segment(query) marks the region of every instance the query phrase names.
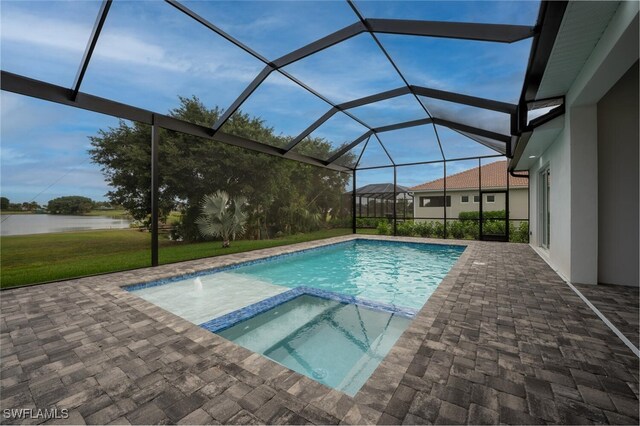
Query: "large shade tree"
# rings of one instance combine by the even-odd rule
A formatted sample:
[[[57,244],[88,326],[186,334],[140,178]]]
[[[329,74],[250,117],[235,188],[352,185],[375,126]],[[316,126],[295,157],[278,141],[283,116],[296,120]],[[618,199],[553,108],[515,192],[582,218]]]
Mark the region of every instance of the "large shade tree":
[[[350,175],[247,150],[206,139],[171,131],[162,131],[160,137],[159,164],[159,208],[161,217],[166,217],[171,210],[181,209],[183,213],[180,231],[184,238],[190,240],[198,239],[200,235],[195,222],[200,213],[199,206],[203,196],[217,190],[223,190],[233,196],[245,196],[248,200],[247,236],[253,238],[266,238],[278,232],[301,232],[310,226],[309,215],[317,215],[319,224],[337,215],[343,201],[341,197]],[[90,138],[92,147],[89,152],[93,162],[99,164],[112,190],[106,194],[113,203],[121,205],[137,220],[148,220],[150,209],[150,154],[151,128],[147,125],[121,121],[117,127],[100,130],[97,135]],[[285,146],[290,139],[276,135],[273,129],[265,125],[261,120],[242,113],[235,113],[225,126],[224,131],[276,146]],[[210,128],[222,112],[219,108],[208,109],[196,98],[181,98],[179,107],[169,112],[171,116]],[[332,149],[330,144],[322,139],[307,139],[302,153],[327,155]]]

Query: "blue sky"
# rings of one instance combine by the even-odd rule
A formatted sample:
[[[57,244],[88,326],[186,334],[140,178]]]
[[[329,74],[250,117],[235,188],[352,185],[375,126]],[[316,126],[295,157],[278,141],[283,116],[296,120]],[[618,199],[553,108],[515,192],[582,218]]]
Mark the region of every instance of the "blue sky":
[[[82,87],[82,91],[164,113],[177,105],[177,95],[198,96],[206,105],[226,108],[263,67],[262,63],[161,1],[118,1],[114,2]],[[1,97],[1,193],[14,201],[28,201],[56,181],[35,200],[42,203],[61,195],[84,195],[101,200],[108,189],[98,167],[88,161],[89,137],[99,129],[117,125],[117,119],[2,92]],[[530,40],[507,44],[389,35],[379,37],[410,83],[515,103],[518,98],[530,48]],[[1,18],[2,69],[64,86],[72,84],[100,4],[96,1],[25,1],[3,0]],[[302,2],[216,2],[186,1],[185,4],[270,60],[357,21],[346,1]],[[285,67],[287,71],[336,103],[403,86],[403,82],[368,34],[363,34]],[[537,17],[539,2],[437,2],[361,1],[356,3],[365,16],[394,18],[533,25]],[[243,111],[262,118],[281,135],[296,135],[331,107],[327,103],[274,72],[244,105]],[[381,134],[379,137],[397,162],[442,159],[432,125]],[[359,118],[377,126],[424,117],[424,111],[414,97],[406,96],[352,110]],[[424,106],[444,118],[457,118],[479,127],[503,132],[507,129],[504,115],[423,98]],[[326,138],[336,147],[357,137],[367,129],[341,113],[311,134]],[[446,128],[437,128],[447,159],[494,153]],[[378,143],[370,143],[363,157],[363,165],[380,165],[388,161]],[[436,167],[426,167],[419,173],[404,173],[408,184],[418,184],[441,173]],[[358,179],[359,184],[388,180],[389,172],[368,172]],[[451,162],[450,169],[462,168]]]

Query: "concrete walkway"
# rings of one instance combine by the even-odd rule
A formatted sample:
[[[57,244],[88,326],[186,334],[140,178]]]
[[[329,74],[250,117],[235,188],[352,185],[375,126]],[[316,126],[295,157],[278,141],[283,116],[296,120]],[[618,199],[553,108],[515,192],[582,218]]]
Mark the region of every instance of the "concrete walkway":
[[[506,423],[511,424],[586,423],[638,424],[638,359],[592,311],[527,245],[460,241],[469,247],[364,387],[354,398],[326,387],[206,331],[119,288],[126,285],[353,238],[349,236],[177,264],[6,291],[0,293],[1,408],[69,409],[68,423],[183,423],[190,424],[213,423],[245,424],[264,423],[368,424],[425,423]],[[637,306],[618,300],[628,293],[598,287],[599,297],[619,306],[620,316],[629,322],[637,312]],[[17,423],[23,420],[2,417],[3,423]],[[444,243],[439,240],[396,239]],[[41,418],[26,422],[37,423],[46,421]]]

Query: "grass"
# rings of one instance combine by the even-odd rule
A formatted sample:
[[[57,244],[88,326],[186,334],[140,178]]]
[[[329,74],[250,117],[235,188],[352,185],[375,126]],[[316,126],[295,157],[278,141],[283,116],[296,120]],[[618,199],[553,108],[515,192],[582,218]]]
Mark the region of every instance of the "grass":
[[[104,216],[112,218],[132,218],[126,210],[91,210],[90,212],[82,215],[83,216]]]
[[[94,231],[16,236],[7,236],[0,239],[2,247],[0,254],[1,269],[0,278],[0,287],[5,288],[20,285],[51,281],[150,266],[150,233],[133,230],[100,230]],[[231,247],[223,249],[220,242],[186,243],[179,243],[161,239],[160,244],[159,261],[163,264],[199,258],[216,256],[284,245],[349,234],[351,229],[330,229],[267,240],[241,240],[232,242]]]

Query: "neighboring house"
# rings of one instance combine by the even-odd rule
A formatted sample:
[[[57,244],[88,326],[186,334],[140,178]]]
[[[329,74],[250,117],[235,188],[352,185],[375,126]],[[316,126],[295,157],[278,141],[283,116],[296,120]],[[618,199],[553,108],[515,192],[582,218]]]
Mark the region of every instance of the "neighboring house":
[[[480,207],[480,178],[482,182],[483,211],[505,210],[507,185],[507,161],[499,161],[454,174],[446,177],[446,218],[451,219],[457,219],[460,212],[479,211]],[[410,188],[414,197],[414,218],[419,219],[439,219],[444,218],[445,211],[444,207],[445,201],[444,195],[445,179],[441,178]],[[509,213],[510,219],[528,220],[528,179],[509,176]]]
[[[389,215],[393,215],[393,209],[394,187],[393,183],[377,183],[375,184],[369,184],[356,189],[356,213],[357,217],[385,217]],[[408,188],[397,184],[395,188],[397,217],[406,217],[406,211],[409,207],[412,199]],[[352,195],[352,191],[345,192],[345,197],[351,200]]]
[[[564,114],[552,115],[546,120],[529,119],[529,124],[515,144],[510,170],[527,171],[531,179],[531,233],[530,244],[567,282],[583,284],[619,284],[637,287],[639,283],[640,244],[639,193],[639,1],[617,2],[568,2],[555,42],[534,49],[530,63],[535,64],[548,55],[548,62],[526,94],[530,114],[535,112],[536,102],[543,105],[550,99],[564,99]]]

